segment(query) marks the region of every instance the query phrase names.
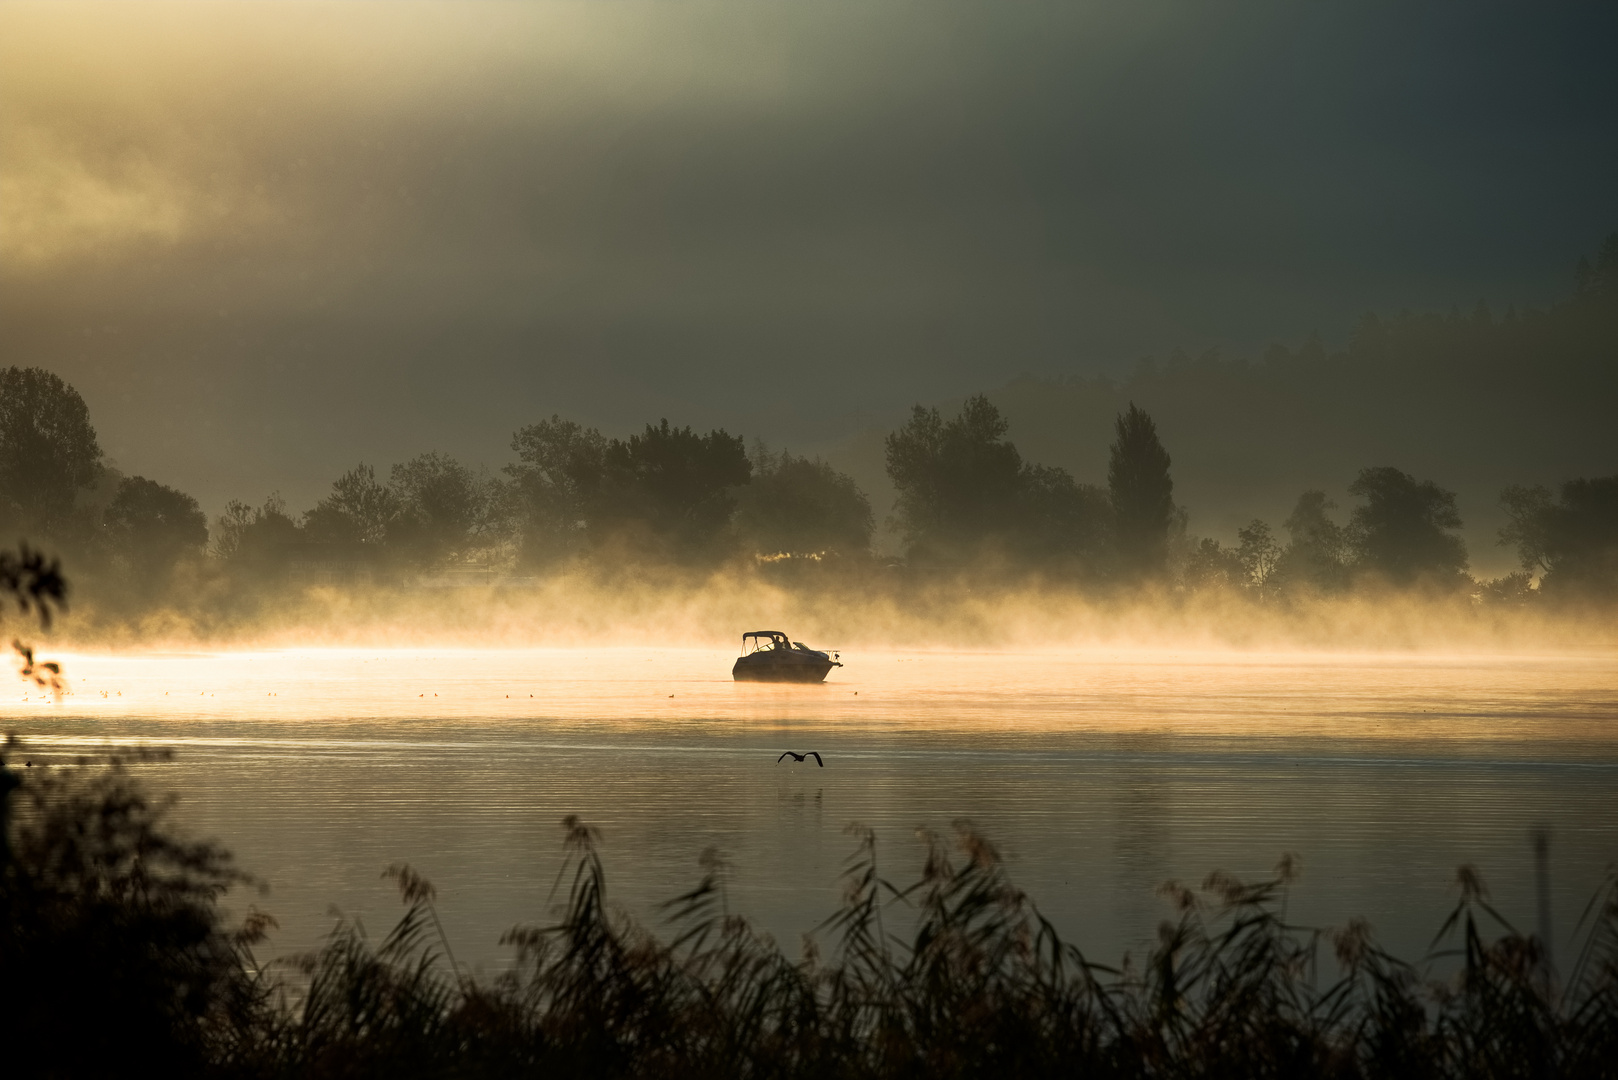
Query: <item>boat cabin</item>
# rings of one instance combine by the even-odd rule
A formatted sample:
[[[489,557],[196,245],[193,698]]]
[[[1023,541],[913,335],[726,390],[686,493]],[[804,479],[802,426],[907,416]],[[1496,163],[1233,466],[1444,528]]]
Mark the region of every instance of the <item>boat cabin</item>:
[[[747,656],[759,652],[779,650],[790,650],[792,646],[786,635],[778,631],[757,631],[744,633],[742,655]]]

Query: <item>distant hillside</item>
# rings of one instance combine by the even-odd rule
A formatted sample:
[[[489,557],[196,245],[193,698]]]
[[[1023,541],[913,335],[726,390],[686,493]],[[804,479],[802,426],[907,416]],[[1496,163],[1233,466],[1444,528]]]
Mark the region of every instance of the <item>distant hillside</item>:
[[[1177,501],[1190,512],[1192,532],[1227,540],[1253,516],[1279,524],[1303,489],[1322,488],[1338,501],[1342,518],[1350,501],[1343,491],[1362,466],[1392,465],[1457,491],[1474,572],[1490,576],[1512,568],[1512,556],[1493,542],[1503,519],[1496,502],[1503,486],[1618,473],[1618,242],[1610,239],[1575,297],[1548,310],[1497,315],[1482,307],[1470,314],[1367,316],[1343,349],[1329,350],[1313,340],[1295,349],[1274,345],[1258,360],[1177,354],[1164,362],[1144,360],[1126,378],[1019,379],[987,393],[1012,424],[1010,435],[1028,459],[1067,468],[1080,480],[1103,484],[1113,419],[1132,400],[1151,413],[1174,460]],[[892,499],[882,470],[882,432],[872,430],[825,449],[825,455],[866,485],[880,516]]]

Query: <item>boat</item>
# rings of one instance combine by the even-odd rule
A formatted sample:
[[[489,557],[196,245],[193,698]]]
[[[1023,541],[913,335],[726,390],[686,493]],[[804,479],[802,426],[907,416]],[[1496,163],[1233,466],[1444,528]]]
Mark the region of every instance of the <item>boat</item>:
[[[784,632],[766,630],[744,633],[742,640],[742,653],[733,666],[733,678],[737,681],[765,681],[815,683],[822,682],[833,667],[841,667],[837,654],[809,649],[801,643],[790,641]]]

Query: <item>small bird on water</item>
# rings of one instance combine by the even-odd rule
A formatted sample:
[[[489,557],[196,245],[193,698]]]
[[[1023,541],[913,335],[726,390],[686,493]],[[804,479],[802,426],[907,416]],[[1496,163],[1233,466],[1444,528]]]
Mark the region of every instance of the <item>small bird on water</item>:
[[[803,753],[797,753],[789,750],[783,753],[778,759],[778,764],[790,756],[797,762],[801,762],[805,761],[806,757],[813,757],[819,767],[824,767],[824,763],[818,752],[811,751]]]

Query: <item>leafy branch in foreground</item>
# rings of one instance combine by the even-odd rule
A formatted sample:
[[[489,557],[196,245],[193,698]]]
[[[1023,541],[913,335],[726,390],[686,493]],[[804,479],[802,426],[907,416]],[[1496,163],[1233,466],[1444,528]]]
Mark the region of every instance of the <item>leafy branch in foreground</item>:
[[[16,552],[0,549],[0,605],[8,598],[15,603],[21,615],[36,614],[43,629],[49,629],[54,614],[65,609],[68,585],[62,574],[59,559],[50,559],[22,542]]]
[[[36,615],[43,629],[49,629],[54,614],[65,609],[68,584],[61,572],[59,559],[51,559],[22,542],[16,552],[0,550],[0,609],[10,598],[23,616]],[[33,648],[19,639],[13,639],[13,648],[22,661],[19,672],[21,678],[58,695],[64,690],[60,665],[53,661],[37,661]]]

